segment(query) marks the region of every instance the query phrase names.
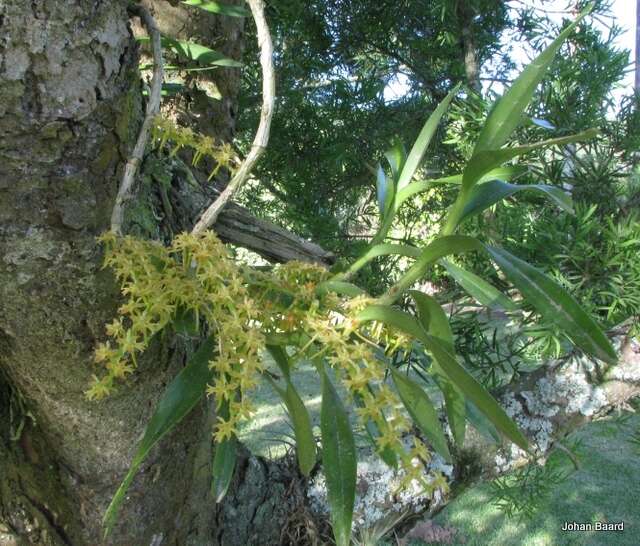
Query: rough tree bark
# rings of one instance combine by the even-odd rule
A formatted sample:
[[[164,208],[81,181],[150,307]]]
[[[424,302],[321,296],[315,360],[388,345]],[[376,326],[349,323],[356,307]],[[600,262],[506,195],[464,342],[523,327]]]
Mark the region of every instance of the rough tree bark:
[[[0,4],[0,537],[4,543],[91,545],[102,544],[101,518],[111,496],[125,473],[142,430],[160,394],[192,348],[174,340],[158,341],[145,357],[135,378],[114,396],[101,403],[88,402],[83,395],[92,375],[92,350],[118,305],[118,291],[109,272],[100,270],[100,251],[94,237],[107,229],[121,171],[137,131],[142,110],[135,41],[129,28],[126,2],[95,0],[3,0]],[[208,462],[210,458],[209,412],[204,404],[150,456],[131,489],[113,535],[104,543],[121,545],[248,544],[273,544],[289,504],[274,502],[284,494],[286,479],[261,463],[244,458],[233,494],[239,506],[234,528],[215,526],[233,521],[227,506],[215,516],[208,495]],[[238,223],[238,213],[249,226],[247,215],[231,210],[226,223]],[[250,525],[264,524],[259,538],[251,537]],[[317,248],[308,245],[301,251],[315,260]],[[295,239],[278,232],[294,250]],[[252,236],[262,228],[272,227],[255,222]]]
[[[473,26],[473,19],[475,15],[475,8],[466,0],[456,4],[456,11],[459,22],[463,58],[463,62],[467,84],[477,92],[481,92],[480,69],[478,58],[478,54],[475,41]]]

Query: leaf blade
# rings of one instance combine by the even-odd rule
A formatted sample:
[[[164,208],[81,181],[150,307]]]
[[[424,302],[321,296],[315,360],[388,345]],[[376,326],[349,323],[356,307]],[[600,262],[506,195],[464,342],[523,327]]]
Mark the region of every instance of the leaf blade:
[[[277,345],[266,345],[267,349],[274,359],[285,379],[286,386],[283,390],[269,375],[265,376],[284,402],[290,417],[296,442],[296,450],[299,467],[304,475],[308,477],[316,462],[316,447],[312,429],[311,419],[306,407],[291,380],[291,366],[285,348]]]
[[[464,290],[480,303],[490,308],[501,308],[508,311],[515,311],[519,307],[492,285],[478,276],[446,260],[441,260],[440,263],[446,268],[448,272]]]
[[[212,0],[183,0],[182,3],[186,5],[196,7],[208,12],[233,17],[248,17],[251,13],[241,6],[225,4]]]
[[[456,445],[461,448],[464,443],[466,428],[466,419],[465,398],[463,394],[450,380],[438,362],[433,360],[430,372],[439,388],[443,393],[447,417]],[[436,299],[416,290],[412,290],[408,291],[416,304],[418,317],[425,331],[441,340],[454,352],[454,340],[449,321],[444,311]]]
[[[364,290],[358,286],[354,284],[342,281],[332,280],[324,281],[318,284],[316,288],[316,294],[320,295],[324,295],[330,292],[334,292],[339,295],[346,295],[352,297],[354,297],[367,294]]]
[[[409,198],[420,193],[427,191],[436,185],[443,184],[452,184],[450,185],[462,184],[463,174],[449,176],[440,178],[414,182],[398,192],[396,199],[396,210]],[[525,173],[528,168],[518,165],[510,165],[492,169],[480,178],[479,183],[496,179],[505,180],[509,180]]]
[[[331,522],[337,546],[349,546],[350,542],[353,511],[355,500],[356,472],[357,466],[355,450],[355,443],[348,417],[341,400],[322,365],[321,369],[322,379],[321,430],[323,451],[322,456],[327,486],[327,496],[331,511]]]
[[[216,446],[212,467],[212,494],[216,503],[220,503],[225,497],[231,483],[234,473],[237,460],[237,441],[234,437],[224,441]]]
[[[598,135],[598,130],[594,129],[589,129],[578,133],[563,137],[555,138],[519,146],[493,149],[484,149],[474,153],[464,169],[463,176],[462,189],[467,192],[471,190],[476,183],[485,175],[493,169],[514,158],[529,152],[539,149],[554,146],[560,146],[586,140],[593,138]]]
[[[452,460],[444,434],[442,430],[436,410],[426,392],[418,385],[407,377],[392,369],[391,373],[398,393],[407,411],[415,423],[430,441],[436,451],[448,462]]]
[[[402,311],[383,305],[371,305],[358,314],[357,319],[363,321],[374,320],[383,322],[401,330],[422,342],[442,368],[453,384],[482,411],[501,432],[522,449],[528,450],[528,442],[517,426],[497,402],[475,378],[460,365],[445,343],[439,339],[426,333],[414,318]]]
[[[460,224],[469,217],[479,213],[502,200],[524,190],[531,190],[542,193],[561,209],[573,215],[574,211],[571,196],[559,188],[552,186],[541,184],[534,184],[520,185],[507,183],[500,180],[495,180],[489,182],[476,184],[471,191],[460,218]]]
[[[592,10],[588,7],[541,53],[522,72],[496,104],[487,119],[480,133],[473,155],[486,150],[491,150],[499,148],[504,144],[520,122],[523,113],[531,100],[538,85],[542,80],[555,56],[563,43],[573,32],[582,19]]]
[[[128,472],[114,496],[104,516],[105,536],[109,533],[115,523],[117,512],[127,490],[139,468],[151,449],[179,422],[191,411],[202,397],[211,378],[211,373],[209,369],[209,361],[213,354],[215,346],[213,338],[209,336],[188,363],[172,381],[161,398],[146,428],[143,438],[140,443]]]
[[[398,179],[397,190],[399,191],[410,183],[436,131],[440,121],[460,87],[460,83],[454,87],[436,108],[427,120],[416,140],[406,160]]]
[[[546,318],[552,321],[565,331],[572,341],[585,352],[608,363],[613,364],[617,363],[617,356],[607,337],[590,315],[585,312],[573,297],[558,284],[539,270],[501,248],[485,245],[490,257],[495,261],[506,276],[531,304]]]
[[[212,464],[212,476],[211,491],[216,503],[221,502],[225,496],[231,483],[236,465],[237,455],[237,440],[235,435],[230,438],[220,443],[215,446],[215,452]],[[228,404],[226,401],[220,408],[219,414],[225,418],[229,418]]]

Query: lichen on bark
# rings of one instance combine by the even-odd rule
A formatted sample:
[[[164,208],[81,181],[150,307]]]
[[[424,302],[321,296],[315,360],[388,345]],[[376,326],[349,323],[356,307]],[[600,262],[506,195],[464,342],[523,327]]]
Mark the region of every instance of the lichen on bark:
[[[94,237],[107,228],[123,160],[128,154],[141,109],[140,96],[137,92],[136,49],[128,24],[125,2],[11,0],[2,4],[3,37],[0,45],[2,102],[0,161],[0,326],[0,367],[4,373],[1,391],[20,394],[37,422],[24,427],[19,444],[4,440],[0,460],[0,518],[27,541],[25,526],[36,520],[47,532],[51,544],[99,544],[102,536],[101,515],[129,462],[137,439],[162,389],[184,360],[184,351],[178,346],[157,344],[134,382],[104,404],[91,404],[83,396],[91,377],[91,355],[95,341],[104,337],[104,324],[114,315],[119,293],[109,273],[100,269],[100,251]],[[179,460],[188,468],[194,442],[202,436],[203,412],[195,412],[180,434],[169,439],[166,447],[154,454],[131,493],[133,501],[123,513],[121,525],[110,542],[114,544],[149,544],[153,535],[176,536],[189,484],[188,474],[168,462]],[[12,516],[24,510],[23,523]],[[163,474],[163,481],[154,481],[155,474]]]
[[[209,493],[209,463],[211,458],[210,413],[205,402],[151,453],[129,491],[113,535],[103,542],[101,519],[105,509],[129,465],[141,433],[167,383],[185,363],[186,346],[168,335],[154,343],[141,362],[135,377],[108,400],[93,404],[83,396],[93,374],[92,355],[96,342],[104,339],[104,325],[112,319],[119,304],[119,291],[109,271],[101,270],[101,251],[94,238],[107,228],[121,172],[138,130],[142,109],[136,43],[128,27],[127,2],[90,0],[6,0],[0,7],[3,34],[0,38],[0,333],[0,535],[33,544],[76,545],[216,544],[215,524],[230,525],[230,529],[218,529],[218,537],[234,537],[235,529],[258,524],[266,526],[246,544],[268,544],[281,529],[284,505],[275,500],[283,488],[270,488],[264,478],[262,517],[245,522],[215,516]],[[150,203],[157,198],[157,179],[144,186],[140,205],[147,212],[143,236],[160,235]],[[10,414],[12,396],[35,418],[27,418],[14,442]],[[229,80],[228,113],[219,120],[227,137],[232,132],[233,80]],[[246,492],[232,495],[239,503],[256,501],[242,497],[255,493],[238,475],[237,487]],[[228,38],[241,39],[239,30]]]

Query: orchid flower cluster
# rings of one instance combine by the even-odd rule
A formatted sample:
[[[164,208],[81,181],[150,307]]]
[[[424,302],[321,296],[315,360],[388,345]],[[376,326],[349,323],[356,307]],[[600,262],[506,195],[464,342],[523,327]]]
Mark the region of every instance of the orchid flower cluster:
[[[113,392],[118,382],[136,369],[136,356],[148,347],[152,337],[180,316],[191,316],[199,333],[209,332],[215,336],[217,348],[210,363],[211,379],[207,392],[214,397],[219,414],[214,434],[217,443],[236,436],[240,421],[252,417],[251,392],[264,375],[275,376],[267,368],[263,359],[265,345],[275,339],[295,348],[291,361],[324,359],[335,371],[349,395],[362,425],[373,423],[378,431],[375,439],[377,451],[392,450],[404,471],[403,486],[417,480],[430,490],[434,479],[426,479],[424,465],[431,459],[428,448],[416,437],[412,449],[405,449],[403,438],[411,429],[410,421],[401,409],[401,401],[386,380],[385,358],[402,349],[408,350],[410,338],[378,322],[360,324],[353,317],[374,300],[366,296],[345,299],[330,291],[319,291],[318,286],[330,276],[322,266],[299,262],[289,262],[269,272],[256,270],[237,264],[214,233],[208,232],[201,235],[180,234],[166,247],[157,242],[105,234],[100,238],[106,249],[104,265],[114,271],[126,301],[118,310],[119,316],[105,328],[109,341],[99,344],[95,351],[95,360],[105,366],[107,372],[101,378],[95,377],[86,397],[98,400]],[[441,479],[434,483],[442,487]]]
[[[192,165],[196,166],[204,158],[208,158],[214,161],[215,165],[208,178],[210,180],[217,175],[222,167],[233,173],[240,162],[232,147],[228,142],[217,144],[212,137],[194,132],[190,127],[181,127],[161,116],[157,116],[154,120],[151,130],[151,141],[156,148],[161,149],[170,144],[172,146],[170,156],[174,156],[183,148],[188,147],[193,150]]]

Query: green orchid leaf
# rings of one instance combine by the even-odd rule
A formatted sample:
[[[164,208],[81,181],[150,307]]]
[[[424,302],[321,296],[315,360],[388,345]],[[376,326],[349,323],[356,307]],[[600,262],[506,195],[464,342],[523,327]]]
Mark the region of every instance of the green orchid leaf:
[[[429,440],[437,453],[441,455],[446,461],[451,462],[451,456],[438,416],[437,412],[426,392],[416,383],[404,375],[394,370],[391,370],[393,380],[399,395],[407,411],[417,426],[425,435]]]
[[[471,251],[484,251],[484,246],[480,241],[470,236],[454,235],[446,235],[436,239],[424,248],[418,258],[397,283],[393,287],[389,289],[386,295],[379,299],[382,304],[391,304],[408,288],[421,278],[424,274],[427,268],[433,263],[449,255],[458,254]]]
[[[446,260],[441,260],[440,263],[446,268],[448,272],[464,290],[481,304],[493,309],[503,309],[507,311],[516,311],[518,306],[492,285],[478,276]]]
[[[273,358],[280,370],[282,372],[286,379],[290,379],[290,367],[289,358],[284,347],[279,345],[267,344],[266,347],[267,350]]]
[[[348,278],[358,271],[368,263],[378,257],[390,255],[394,255],[418,258],[422,253],[422,249],[406,245],[381,243],[373,246],[369,249],[349,267],[346,271],[335,276],[332,282]]]
[[[451,382],[438,363],[434,361],[430,370],[431,375],[444,396],[445,408],[452,433],[457,446],[462,447],[464,443],[466,424],[465,399],[463,393]],[[452,353],[454,352],[454,340],[449,321],[444,311],[435,298],[421,292],[413,290],[409,292],[416,305],[418,318],[425,331],[431,335],[438,338],[449,347]]]
[[[396,198],[396,210],[409,198],[429,190],[438,185],[462,185],[463,175],[461,174],[451,176],[428,180],[414,182],[408,186],[399,191]],[[512,165],[495,168],[491,170],[480,178],[479,183],[494,180],[510,180],[522,175],[528,171],[526,167],[518,165]]]
[[[232,480],[235,469],[237,458],[237,439],[234,437],[223,442],[215,446],[215,453],[212,468],[212,495],[216,503],[220,503],[225,497]]]
[[[496,401],[479,382],[458,363],[447,344],[438,338],[428,334],[412,316],[402,311],[383,305],[371,305],[358,314],[357,319],[363,322],[374,320],[379,321],[398,329],[420,341],[431,354],[451,381],[506,437],[523,449],[528,450],[528,442],[517,426]]]
[[[355,497],[357,463],[356,458],[355,443],[348,416],[341,400],[327,375],[326,370],[321,366],[322,376],[322,396],[321,413],[322,459],[327,485],[327,495],[330,508],[332,528],[337,546],[349,546],[351,537],[351,529]]]
[[[507,91],[497,102],[488,117],[480,133],[473,155],[489,150],[494,150],[503,146],[521,121],[524,111],[530,102],[537,87],[544,77],[556,54],[565,40],[572,34],[579,23],[591,10],[593,6],[591,5],[577,17],[575,21],[559,34],[557,38],[524,69]]]
[[[485,388],[457,362],[455,357],[439,339],[428,336],[432,339],[426,339],[425,344],[439,363],[451,380],[503,434],[518,446],[525,450],[529,449],[527,440],[513,421]]]
[[[232,481],[237,459],[237,438],[234,436],[214,446],[215,452],[212,467],[212,480],[211,491],[216,503],[221,502],[225,496]],[[228,403],[225,402],[220,409],[219,414],[225,418],[229,418]]]
[[[469,191],[485,175],[493,169],[514,158],[538,149],[547,148],[553,146],[561,146],[594,138],[599,132],[595,129],[589,129],[579,133],[563,137],[555,138],[524,145],[512,147],[496,149],[485,149],[475,152],[464,169],[462,186],[464,191]]]
[[[445,312],[441,306],[435,298],[422,292],[416,290],[412,290],[408,293],[413,299],[416,305],[417,311],[417,315],[425,331],[431,335],[440,339],[452,348],[454,345],[454,340],[449,321]]]
[[[179,40],[164,36],[161,39],[162,47],[170,51],[179,57],[189,61],[195,62],[202,66],[242,67],[243,64],[227,57],[219,52],[200,44],[192,42]],[[143,42],[149,42],[149,37],[142,37],[137,40]]]
[[[401,141],[397,140],[394,144],[393,147],[385,152],[385,156],[392,170],[392,174],[395,181],[398,181],[401,171],[406,161],[407,157],[406,151]]]
[[[572,200],[570,195],[559,188],[552,186],[540,184],[522,185],[512,184],[498,180],[494,180],[486,183],[480,183],[474,186],[465,205],[460,220],[461,224],[465,219],[481,212],[502,200],[514,194],[523,190],[532,190],[543,194],[561,209],[571,214],[574,213]]]
[[[251,15],[249,11],[240,6],[226,4],[210,0],[183,0],[182,3],[189,6],[193,6],[212,13],[234,17],[247,17]]]
[[[344,295],[354,297],[367,294],[362,288],[361,288],[354,284],[342,281],[328,280],[329,281],[324,281],[318,284],[316,288],[316,293],[319,295],[323,295],[330,292],[334,292],[339,295]]]
[[[302,400],[290,379],[290,366],[288,357],[282,347],[274,346],[266,346],[278,364],[285,377],[286,387],[282,388],[272,379],[267,374],[266,377],[275,391],[279,394],[286,406],[292,425],[296,442],[297,457],[300,471],[308,477],[316,462],[316,446],[312,430],[311,418]]]
[[[495,427],[476,407],[473,403],[466,399],[466,413],[469,423],[484,437],[489,441],[495,443],[501,443],[502,439],[498,431]]]
[[[146,428],[144,435],[132,462],[130,469],[115,494],[104,516],[105,536],[110,532],[114,525],[119,507],[123,500],[127,490],[138,470],[151,449],[178,423],[192,410],[201,399],[212,376],[209,365],[216,346],[212,337],[208,337],[186,365],[168,386],[161,398]]]
[[[397,190],[401,190],[410,183],[437,129],[441,119],[460,88],[460,84],[457,84],[449,93],[437,107],[428,119],[417,138],[408,156],[398,179]]]
[[[383,170],[381,165],[378,165],[376,172],[376,191],[379,213],[383,218],[386,208],[386,204],[387,200],[388,190],[389,189],[386,175]]]
[[[471,251],[483,250],[483,245],[479,240],[473,237],[461,235],[449,235],[437,238],[423,249],[415,265],[420,264],[430,264],[448,255],[464,253]]]
[[[558,284],[539,270],[509,253],[503,249],[487,245],[486,250],[512,284],[521,292],[523,296],[543,317],[553,322],[565,332],[575,345],[582,349],[586,353],[603,361],[612,364],[617,363],[617,356],[607,337],[590,315],[583,310],[573,297]]]

